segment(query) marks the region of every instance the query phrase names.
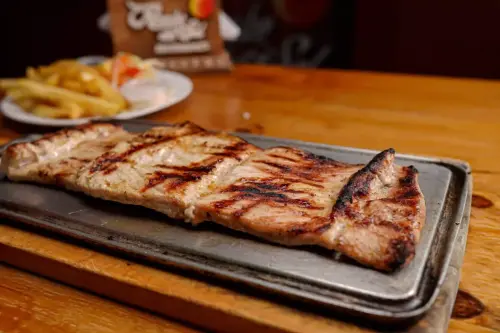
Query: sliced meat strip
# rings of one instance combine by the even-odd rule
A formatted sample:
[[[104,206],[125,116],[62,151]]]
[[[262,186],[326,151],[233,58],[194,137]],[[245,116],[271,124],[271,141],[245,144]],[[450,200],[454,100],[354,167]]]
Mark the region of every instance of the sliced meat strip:
[[[155,128],[118,145],[98,158],[80,172],[77,182],[78,189],[90,195],[119,202],[145,206],[162,212],[173,218],[190,221],[195,200],[207,191],[215,180],[259,149],[241,139],[224,133],[212,134],[190,123],[186,123],[176,126]]]

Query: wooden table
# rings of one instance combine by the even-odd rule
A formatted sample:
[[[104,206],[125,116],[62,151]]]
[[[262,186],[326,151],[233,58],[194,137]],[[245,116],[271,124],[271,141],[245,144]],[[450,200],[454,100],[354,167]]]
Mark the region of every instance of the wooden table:
[[[194,93],[187,101],[149,117],[159,121],[176,121],[191,120],[206,128],[245,131],[279,137],[378,150],[391,147],[402,153],[451,157],[468,161],[473,169],[474,186],[471,221],[460,289],[449,332],[500,332],[500,241],[500,82],[411,76],[342,71],[324,71],[255,66],[238,66],[232,74],[199,75],[194,78]],[[69,287],[8,266],[0,266],[0,332],[136,332],[198,332],[188,326]],[[279,307],[213,286],[117,258],[5,225],[0,225],[0,240],[17,243],[26,249],[22,262],[32,261],[39,271],[50,266],[50,270],[65,270],[64,260],[81,260],[81,270],[100,271],[104,274],[123,274],[142,283],[170,285],[172,299],[202,296],[210,304],[215,304],[220,310],[231,311],[231,307],[245,297],[245,309],[238,309],[246,319],[257,318],[276,323],[275,328],[291,331],[299,325],[306,331],[359,332],[367,330],[351,324],[293,312],[292,308]],[[3,119],[0,124],[0,138],[5,141],[33,128],[19,125]],[[85,288],[87,283],[99,284],[89,275],[85,281],[69,270],[65,281]],[[48,261],[37,261],[32,252],[43,246],[48,257],[59,256],[64,259],[55,264]],[[174,303],[179,317],[188,320],[197,314],[189,315],[180,302]],[[238,328],[238,322],[227,321],[216,325]],[[221,321],[215,314],[202,319],[208,322]],[[113,291],[107,290],[104,294],[113,296]],[[8,256],[22,255],[8,252]]]

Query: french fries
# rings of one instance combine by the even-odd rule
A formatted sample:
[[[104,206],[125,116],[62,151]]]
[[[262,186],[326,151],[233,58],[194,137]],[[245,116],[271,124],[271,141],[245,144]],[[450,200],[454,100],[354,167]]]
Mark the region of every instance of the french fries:
[[[42,83],[27,79],[7,79],[5,80],[0,80],[0,88],[10,91],[22,91],[25,95],[35,99],[43,100],[51,102],[58,106],[64,105],[68,103],[73,103],[86,110],[91,110],[91,116],[112,116],[120,112],[121,106],[100,98],[89,96],[66,89],[52,86]]]
[[[31,110],[37,105],[37,101],[35,99],[28,97],[25,97],[17,99],[15,101],[19,106],[25,110]]]
[[[70,80],[65,80],[61,82],[61,87],[75,92],[84,93],[85,91],[85,89],[83,85],[78,81],[69,79]]]
[[[26,78],[0,80],[0,92],[4,91],[22,108],[26,111],[42,117],[75,119],[75,118],[100,116],[111,117],[127,109],[128,104],[125,99],[97,69],[80,63],[74,60],[60,60],[48,66],[42,66],[38,68],[28,67],[26,71]]]
[[[42,78],[38,72],[32,67],[28,67],[26,71],[26,74],[27,78],[32,79],[30,80],[41,81],[42,79]]]
[[[33,109],[32,113],[40,117],[55,118],[67,118],[74,119],[79,118],[83,116],[83,109],[75,104],[69,104],[62,106],[53,106],[42,104],[37,104]]]
[[[56,107],[42,104],[38,104],[33,108],[32,113],[38,116],[48,118],[71,118],[67,116],[66,110],[63,109],[59,107]]]
[[[45,83],[52,86],[56,86],[60,83],[61,79],[61,77],[59,73],[53,73],[45,79]]]
[[[84,108],[74,102],[68,102],[70,101],[61,103],[61,107],[66,111],[69,116],[69,118],[73,119],[83,117],[85,114]]]
[[[101,76],[97,70],[89,66],[70,60],[61,60],[54,65],[65,69],[78,81],[82,83],[92,83],[97,89],[101,97],[111,102],[119,105],[124,109],[127,105],[126,101],[120,93],[112,87],[110,83],[105,78]]]

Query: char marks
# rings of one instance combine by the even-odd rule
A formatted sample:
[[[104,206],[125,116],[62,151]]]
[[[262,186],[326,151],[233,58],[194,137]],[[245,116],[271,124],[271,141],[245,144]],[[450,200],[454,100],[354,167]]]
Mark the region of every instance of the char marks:
[[[326,178],[335,176],[336,171],[351,166],[331,159],[288,147],[276,147],[252,159],[249,163],[260,172],[262,172],[263,177],[244,177],[222,189],[218,192],[231,196],[211,202],[211,207],[217,211],[230,207],[241,201],[245,201],[244,206],[225,211],[236,218],[240,218],[251,209],[260,205],[271,208],[291,207],[289,211],[299,215],[303,218],[316,216],[318,211],[328,210],[329,209],[315,202],[315,192],[323,190]],[[301,232],[312,231],[310,227],[293,228],[295,235]],[[321,226],[326,222],[322,219]]]
[[[418,172],[416,168],[412,166],[407,167],[403,167],[404,176],[399,179],[399,184],[400,186],[395,197],[397,199],[403,200],[416,198],[420,196],[420,193],[417,180],[417,176]]]
[[[256,180],[248,179],[245,181],[245,185],[232,185],[227,189],[222,192],[234,192],[239,190],[243,190],[243,188],[254,188],[265,191],[275,191],[287,193],[304,194],[310,194],[306,191],[294,190],[290,188],[292,184],[291,182],[276,182],[276,179],[272,178],[264,178],[262,179],[254,179]]]
[[[175,180],[168,185],[168,189],[171,190],[189,182],[197,181],[202,178],[200,174],[194,173],[179,173],[171,172],[171,173],[160,171],[155,171],[148,180],[148,183],[141,190],[141,192],[144,192],[151,188],[156,186],[164,182],[168,179],[172,179]]]
[[[276,147],[293,154],[295,158],[281,154],[273,153],[266,156],[271,157],[275,160],[263,160],[265,159],[256,160],[255,162],[263,165],[262,171],[270,174],[274,177],[282,179],[289,183],[298,182],[323,190],[324,172],[331,173],[331,170],[345,168],[347,164],[336,161],[332,159],[296,149],[287,147]]]
[[[343,167],[347,165],[346,163],[340,162],[334,159],[301,150],[296,148],[286,147],[275,147],[278,149],[291,153],[297,157],[295,158],[281,154],[273,153],[268,154],[267,156],[283,160],[290,162],[297,163],[300,165],[306,165],[312,167],[328,166],[331,167]]]
[[[217,201],[212,204],[215,209],[220,210],[229,207],[242,200],[250,201],[247,205],[233,212],[232,215],[236,217],[241,217],[252,208],[262,204],[273,207],[295,206],[303,209],[312,210],[321,210],[322,208],[315,205],[310,201],[312,200],[304,199],[291,198],[285,194],[288,193],[304,193],[301,191],[295,191],[288,189],[290,184],[274,184],[270,181],[249,180],[243,184],[237,185],[230,185],[221,192],[226,193],[231,193],[231,198]]]
[[[233,158],[239,161],[241,161],[240,154],[246,150],[251,145],[247,142],[243,140],[240,140],[230,145],[222,147],[221,152],[214,152],[211,154],[217,156],[222,157]],[[216,147],[211,147],[214,148],[218,148]]]
[[[403,237],[392,240],[390,243],[390,246],[388,252],[392,253],[388,258],[386,265],[392,271],[396,270],[401,267],[406,263],[408,259],[414,256],[415,252],[415,247],[416,245],[413,237]]]
[[[93,160],[83,158],[79,158],[72,156],[73,157],[69,157],[69,161],[70,160],[76,161],[84,163],[89,163]],[[63,161],[66,162],[67,164],[67,161]],[[108,149],[110,149],[109,147]]]
[[[344,211],[356,198],[365,197],[369,194],[370,186],[371,182],[384,167],[387,160],[393,158],[395,153],[394,149],[390,148],[378,154],[364,167],[352,175],[340,192],[337,200],[332,211],[332,220],[334,215]]]
[[[152,141],[141,142],[134,144],[127,150],[121,153],[106,152],[102,156],[98,158],[90,170],[90,173],[100,172],[101,171],[108,174],[117,169],[116,164],[126,162],[128,157],[137,152],[141,150],[149,148],[159,144],[167,142],[177,138],[177,136],[171,136],[167,135],[159,138],[155,137]],[[151,137],[145,136],[147,139],[151,139]]]
[[[269,173],[276,177],[285,177],[289,180],[294,181],[301,182],[305,184],[320,188],[324,187],[320,183],[322,179],[320,171],[318,168],[314,168],[314,166],[304,165],[285,165],[275,162],[268,161],[264,160],[256,160],[256,162],[270,167],[276,170],[269,169],[265,169],[265,172]]]
[[[127,162],[128,157],[140,151],[177,139],[181,137],[197,133],[204,130],[197,126],[188,122],[172,127],[177,127],[181,130],[185,129],[185,131],[180,133],[175,132],[171,134],[157,133],[155,128],[139,135],[130,142],[130,147],[122,153],[108,152],[104,153],[101,157],[97,158],[93,165],[90,169],[90,173],[101,172],[105,174],[109,174],[117,169],[117,164]]]
[[[211,173],[222,160],[217,158],[214,162],[212,158],[210,158],[200,163],[193,163],[188,166],[154,165],[158,168],[168,170],[166,171],[156,171],[148,178],[147,183],[141,190],[142,193],[164,182],[169,179],[173,179],[173,181],[166,186],[165,190],[172,190],[186,185],[191,182],[199,181],[202,177]]]
[[[276,154],[269,154],[268,156],[279,159],[285,160],[291,162],[298,162],[297,160],[289,157]]]
[[[377,267],[384,270],[392,271],[406,264],[415,254],[415,248],[420,232],[422,218],[425,214],[422,195],[418,186],[417,178],[418,170],[412,166],[406,167],[397,167],[393,165],[394,155],[394,149],[388,149],[378,154],[364,167],[352,175],[341,191],[330,215],[331,224],[347,222],[347,227],[360,232],[371,232],[382,235],[380,239],[384,241],[385,247],[378,260]],[[360,257],[356,259],[364,263],[365,257]],[[351,234],[351,242],[355,241],[357,238]],[[347,241],[342,235],[342,243]]]

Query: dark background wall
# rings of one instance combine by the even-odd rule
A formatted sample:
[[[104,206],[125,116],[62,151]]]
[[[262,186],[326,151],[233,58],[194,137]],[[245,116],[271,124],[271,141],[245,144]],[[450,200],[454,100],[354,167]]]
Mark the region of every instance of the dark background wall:
[[[0,10],[0,77],[22,75],[27,65],[33,65],[46,64],[61,58],[69,58],[90,54],[111,53],[111,42],[109,36],[99,30],[96,24],[96,20],[106,9],[106,0],[75,0],[67,1],[53,0],[49,1],[27,0],[16,0],[14,1],[1,1]]]
[[[308,0],[223,0],[226,11],[243,27],[243,35],[240,41],[227,45],[236,62],[275,63],[291,66],[338,68],[349,68],[397,72],[490,78],[500,78],[500,2],[495,0],[443,0],[439,1],[427,0]],[[40,1],[31,0],[4,1],[0,9],[0,34],[2,43],[0,49],[0,77],[22,75],[26,66],[43,64],[65,57],[74,57],[91,54],[111,54],[111,45],[109,36],[97,28],[96,20],[106,9],[105,0]]]
[[[492,0],[438,0],[390,0],[368,1],[359,0],[356,13],[356,29],[353,67],[364,69],[416,73],[423,73],[456,76],[467,76],[489,78],[500,78],[500,1]]]

